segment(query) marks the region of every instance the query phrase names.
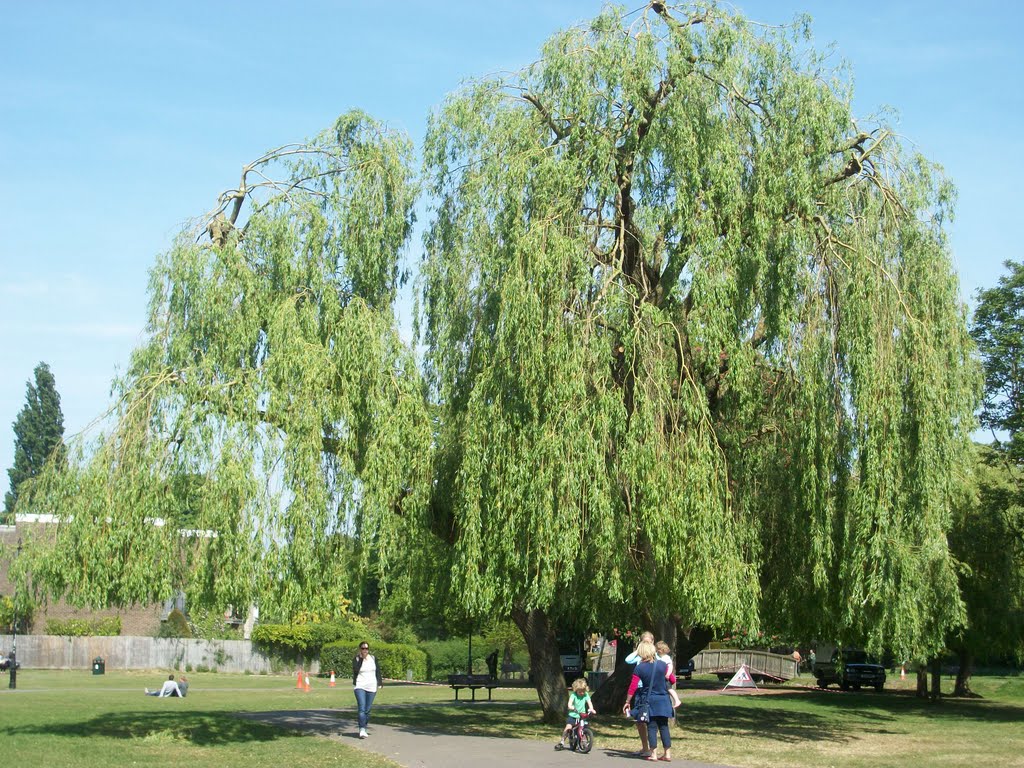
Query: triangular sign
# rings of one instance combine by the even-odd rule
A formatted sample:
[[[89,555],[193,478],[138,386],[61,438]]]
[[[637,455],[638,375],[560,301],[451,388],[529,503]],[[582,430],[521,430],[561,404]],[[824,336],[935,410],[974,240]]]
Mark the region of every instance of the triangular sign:
[[[758,688],[749,673],[744,662],[723,689],[724,690],[730,687],[747,688]]]

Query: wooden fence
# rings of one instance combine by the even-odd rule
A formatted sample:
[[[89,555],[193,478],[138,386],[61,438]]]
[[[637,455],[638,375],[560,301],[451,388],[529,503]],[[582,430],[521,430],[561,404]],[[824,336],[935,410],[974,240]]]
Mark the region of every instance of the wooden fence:
[[[204,640],[126,636],[106,637],[73,637],[42,635],[17,635],[17,658],[24,669],[91,669],[94,658],[103,658],[106,670],[214,670],[225,672],[262,674],[278,671],[286,664],[266,656],[248,640]],[[0,635],[0,650],[5,654],[11,649],[14,639],[11,635]],[[315,674],[319,673],[319,660],[304,663],[305,670]]]

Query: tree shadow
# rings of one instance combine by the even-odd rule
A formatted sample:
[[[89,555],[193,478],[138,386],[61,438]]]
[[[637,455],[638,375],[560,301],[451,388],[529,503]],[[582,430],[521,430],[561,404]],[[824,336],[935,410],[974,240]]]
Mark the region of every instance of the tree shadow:
[[[41,735],[80,738],[101,737],[125,740],[186,741],[199,746],[211,746],[247,742],[266,742],[299,735],[286,732],[273,725],[236,717],[234,713],[214,711],[207,712],[188,711],[184,712],[146,712],[106,714],[76,723],[65,723],[55,727],[52,723],[20,726],[5,729],[8,735]]]
[[[804,693],[779,693],[778,697],[812,697],[815,706],[849,711],[864,719],[889,717],[893,718],[913,714],[931,718],[960,720],[971,719],[979,721],[1007,723],[1024,723],[1024,706],[995,702],[982,698],[954,698],[944,696],[935,701],[917,697],[913,691],[888,691],[877,693],[812,691]]]
[[[773,709],[769,707],[754,707],[724,698],[716,701],[703,701],[700,706],[686,707],[686,700],[677,711],[677,725],[684,733],[689,730],[709,735],[763,738],[789,743],[818,742],[845,743],[854,738],[846,729],[838,728],[835,719],[807,712],[795,712],[790,709]],[[895,718],[878,716],[874,718],[881,722]]]
[[[373,715],[374,721],[415,734],[425,734],[443,731],[447,734],[469,736],[486,736],[498,738],[522,738],[524,729],[535,728],[551,729],[550,725],[544,724],[537,702],[479,702],[464,704],[460,703],[426,707],[422,706],[405,709],[375,709]]]

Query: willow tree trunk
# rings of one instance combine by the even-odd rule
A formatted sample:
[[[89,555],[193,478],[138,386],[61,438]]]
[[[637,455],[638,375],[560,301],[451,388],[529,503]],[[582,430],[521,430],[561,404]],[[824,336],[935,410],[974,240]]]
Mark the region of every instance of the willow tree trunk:
[[[602,714],[620,712],[625,699],[632,675],[633,665],[626,664],[625,659],[633,650],[632,646],[620,637],[616,643],[615,667],[613,672],[592,695],[592,701],[597,711]]]
[[[938,657],[931,661],[931,690],[930,695],[933,700],[938,700],[941,695],[941,661]]]
[[[917,675],[916,696],[919,698],[928,698],[928,686],[927,667],[926,663],[920,663],[917,668]]]
[[[713,630],[705,626],[690,626],[685,628],[680,628],[676,636],[675,651],[677,668],[683,668],[689,660],[706,647],[714,635]]]
[[[556,634],[544,610],[536,609],[528,612],[515,607],[511,614],[511,618],[523,635],[530,657],[530,669],[538,694],[545,722],[551,724],[560,724],[564,721],[567,692],[561,664]]]
[[[959,668],[957,673],[953,696],[962,697],[971,696],[970,682],[973,661],[969,650],[965,647],[960,647],[958,654]]]

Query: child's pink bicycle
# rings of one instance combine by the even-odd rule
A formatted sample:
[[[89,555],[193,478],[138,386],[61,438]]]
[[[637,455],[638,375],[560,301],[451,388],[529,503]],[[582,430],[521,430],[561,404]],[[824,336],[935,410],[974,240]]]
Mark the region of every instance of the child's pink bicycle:
[[[569,749],[573,751],[577,751],[585,754],[591,751],[593,744],[593,734],[587,722],[589,716],[589,712],[584,712],[578,717],[576,722],[572,727],[569,733]]]

